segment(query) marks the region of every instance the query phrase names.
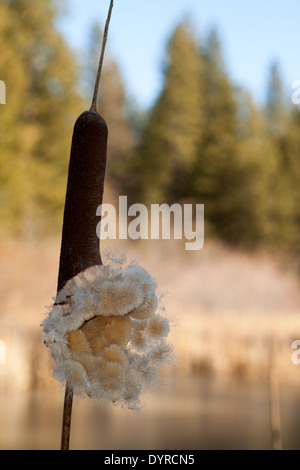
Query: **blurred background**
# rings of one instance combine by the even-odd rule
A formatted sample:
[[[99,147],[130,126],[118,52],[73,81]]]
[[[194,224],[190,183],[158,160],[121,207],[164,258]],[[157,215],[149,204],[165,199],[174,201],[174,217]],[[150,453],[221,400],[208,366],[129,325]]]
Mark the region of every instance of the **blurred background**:
[[[292,82],[300,79],[298,56],[300,4],[293,0],[239,2],[231,1],[170,0],[145,2],[116,0],[102,79],[99,107],[109,126],[109,152],[104,202],[117,204],[119,195],[127,195],[130,203],[205,203],[205,246],[200,252],[185,252],[184,240],[108,241],[102,244],[138,260],[156,278],[171,324],[170,343],[174,345],[175,361],[162,370],[157,385],[143,393],[140,415],[83,398],[75,401],[70,448],[94,449],[271,449],[279,433],[284,449],[298,449],[300,429],[300,369],[291,362],[293,340],[300,339],[300,107],[292,103]],[[0,328],[0,449],[59,449],[64,390],[51,377],[51,360],[44,345],[41,324],[56,293],[62,219],[72,132],[76,116],[89,107],[109,1],[0,0],[0,79],[6,83],[6,105],[0,105],[0,286],[1,303]]]

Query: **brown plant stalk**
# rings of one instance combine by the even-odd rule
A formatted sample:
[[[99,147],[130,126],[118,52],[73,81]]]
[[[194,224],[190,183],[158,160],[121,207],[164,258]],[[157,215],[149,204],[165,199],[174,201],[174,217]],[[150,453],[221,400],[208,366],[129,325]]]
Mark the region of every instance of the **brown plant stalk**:
[[[83,113],[77,120],[74,128],[69,166],[68,181],[64,213],[57,292],[61,290],[70,279],[91,266],[102,265],[100,250],[100,243],[96,233],[97,219],[96,212],[98,207],[102,204],[106,164],[108,130],[105,121],[97,112],[97,99],[105,49],[113,5],[113,0],[111,0],[104,33],[101,53],[91,108]],[[61,444],[61,450],[69,450],[73,395],[73,389],[67,380],[65,392]]]
[[[272,446],[272,450],[282,450],[282,433],[281,426],[280,405],[279,384],[278,377],[277,354],[277,346],[276,339],[272,336],[270,339],[269,364],[269,393],[270,415],[270,423]]]

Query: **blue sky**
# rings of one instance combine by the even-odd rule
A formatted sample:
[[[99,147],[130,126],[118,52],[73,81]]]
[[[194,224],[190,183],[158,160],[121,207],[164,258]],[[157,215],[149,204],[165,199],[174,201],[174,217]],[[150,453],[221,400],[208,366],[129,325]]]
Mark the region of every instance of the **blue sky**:
[[[197,34],[201,38],[212,25],[217,26],[221,37],[226,65],[232,79],[250,90],[255,100],[261,102],[264,98],[270,62],[277,59],[280,63],[288,95],[292,82],[300,79],[300,0],[294,0],[115,0],[109,35],[108,46],[120,65],[128,92],[141,106],[147,107],[155,100],[162,83],[161,69],[167,42],[173,29],[184,16],[190,16]],[[96,21],[104,27],[110,0],[68,0],[68,7],[59,22],[59,27],[72,48],[80,52],[84,50],[91,27]]]

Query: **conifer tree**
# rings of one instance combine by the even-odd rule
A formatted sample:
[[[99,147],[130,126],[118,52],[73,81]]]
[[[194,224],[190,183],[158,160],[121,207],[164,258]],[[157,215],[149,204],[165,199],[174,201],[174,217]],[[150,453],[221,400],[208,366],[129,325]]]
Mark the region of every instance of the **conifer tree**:
[[[292,250],[297,238],[296,233],[295,216],[298,207],[294,204],[297,199],[297,190],[298,184],[294,184],[296,174],[298,173],[297,168],[298,157],[293,137],[297,121],[296,114],[291,113],[291,109],[286,102],[284,94],[284,87],[279,62],[272,62],[270,69],[269,80],[267,88],[267,96],[265,109],[265,113],[267,121],[267,137],[271,142],[273,149],[273,157],[276,162],[277,171],[274,183],[274,187],[276,187],[276,197],[272,213],[272,220],[273,232],[271,240],[278,249]]]
[[[186,194],[190,173],[196,158],[197,144],[201,130],[201,110],[202,106],[201,73],[201,59],[198,53],[196,42],[188,22],[182,22],[175,30],[168,44],[167,58],[164,70],[164,82],[162,91],[154,107],[151,111],[145,131],[141,154],[141,172],[146,190],[143,198],[151,203],[156,202],[171,202],[183,198]]]
[[[207,36],[203,49],[203,76],[204,82],[203,127],[199,141],[197,153],[197,159],[194,166],[194,179],[191,185],[192,195],[200,202],[206,205],[206,217],[212,229],[217,235],[229,240],[235,236],[236,230],[235,226],[236,218],[236,190],[240,180],[240,175],[238,170],[237,137],[237,104],[235,100],[233,87],[227,75],[223,61],[220,41],[216,30],[212,29]]]
[[[269,81],[267,89],[266,110],[266,115],[269,131],[274,139],[279,140],[283,136],[285,132],[286,116],[286,109],[283,90],[283,85],[279,63],[274,61],[270,66]]]
[[[7,105],[1,106],[0,123],[1,128],[0,143],[0,171],[1,177],[0,200],[0,216],[3,227],[20,233],[35,234],[45,230],[50,231],[59,227],[61,223],[71,136],[75,117],[78,113],[80,101],[76,88],[77,82],[77,68],[75,58],[56,29],[54,23],[56,12],[50,0],[16,0],[0,3],[0,42],[1,54],[0,77],[5,81],[7,89]]]

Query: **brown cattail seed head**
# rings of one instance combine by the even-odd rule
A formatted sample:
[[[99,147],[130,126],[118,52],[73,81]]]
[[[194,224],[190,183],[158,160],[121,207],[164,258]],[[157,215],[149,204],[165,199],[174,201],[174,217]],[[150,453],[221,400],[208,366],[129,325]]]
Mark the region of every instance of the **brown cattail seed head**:
[[[98,206],[102,204],[107,152],[108,129],[105,120],[95,111],[86,111],[77,119],[74,129],[72,142],[64,217],[58,281],[58,292],[72,278],[89,267],[102,264],[100,253],[99,242],[96,231],[98,221],[96,214]]]

